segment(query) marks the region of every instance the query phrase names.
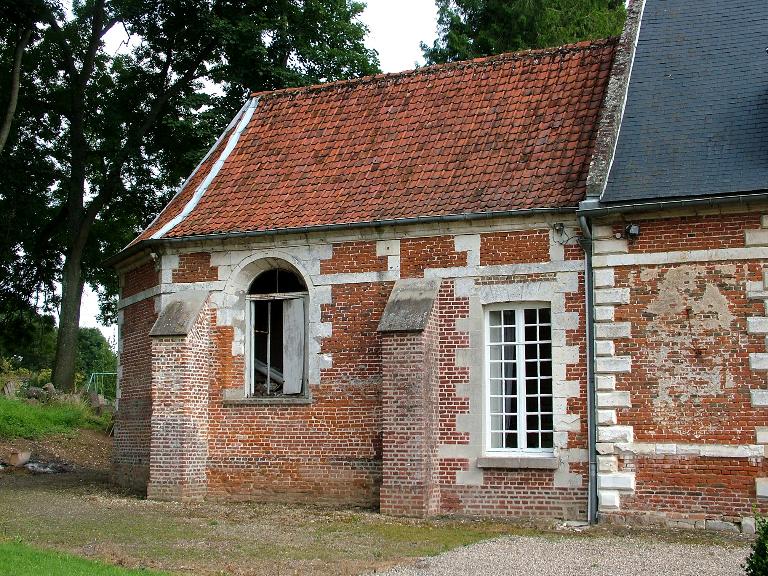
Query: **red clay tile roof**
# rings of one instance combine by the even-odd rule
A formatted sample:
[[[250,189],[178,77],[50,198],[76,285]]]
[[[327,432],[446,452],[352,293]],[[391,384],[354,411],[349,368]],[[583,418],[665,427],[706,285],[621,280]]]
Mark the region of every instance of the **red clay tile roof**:
[[[260,94],[254,114],[220,171],[192,211],[163,237],[173,237],[367,222],[418,217],[576,206],[583,197],[597,121],[611,66],[616,42],[608,40],[543,51],[523,52],[336,83]],[[186,186],[137,240],[148,238],[181,211],[226,144],[225,138]]]

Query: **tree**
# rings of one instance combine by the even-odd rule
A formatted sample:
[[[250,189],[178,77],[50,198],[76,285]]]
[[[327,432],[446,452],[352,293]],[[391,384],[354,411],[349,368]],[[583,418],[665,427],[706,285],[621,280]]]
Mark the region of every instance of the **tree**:
[[[78,352],[76,366],[76,370],[81,373],[87,378],[91,373],[98,372],[115,372],[117,365],[117,358],[110,346],[108,342],[99,329],[95,328],[80,328],[78,334]]]
[[[0,161],[1,173],[34,174],[40,178],[31,189],[13,189],[9,202],[34,193],[40,212],[15,249],[19,267],[32,266],[30,254],[58,254],[57,262],[37,273],[38,284],[48,282],[51,269],[61,284],[60,317],[53,381],[58,389],[70,389],[75,366],[80,305],[84,283],[105,284],[112,275],[98,264],[124,245],[150,220],[239,106],[248,92],[346,78],[378,71],[376,55],[362,44],[366,28],[356,20],[365,5],[347,0],[74,0],[70,11],[58,0],[17,0],[13,4],[33,6],[35,32],[26,48],[17,111],[20,129],[12,132]],[[0,25],[4,39],[15,38],[27,23],[12,11]],[[122,31],[129,39],[116,54],[106,51],[104,38]],[[12,57],[5,51],[4,64]]]
[[[625,14],[623,3],[617,0],[436,0],[438,8],[438,37],[431,48],[422,42],[421,48],[427,63],[432,64],[470,59],[505,52],[556,46],[580,41],[617,35],[621,33]]]

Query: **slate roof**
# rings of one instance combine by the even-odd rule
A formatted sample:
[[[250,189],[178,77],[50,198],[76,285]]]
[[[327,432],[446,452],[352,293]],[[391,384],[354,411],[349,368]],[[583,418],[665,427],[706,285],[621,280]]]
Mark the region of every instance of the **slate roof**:
[[[626,202],[754,192],[768,190],[768,1],[762,0],[646,0],[627,95],[627,99],[613,162],[605,189],[600,199],[602,203]]]
[[[596,125],[614,53],[614,39],[541,51],[524,52],[304,88],[259,94],[255,111],[235,146],[198,201],[190,203],[196,188],[206,177],[228,141],[224,137],[186,185],[137,240],[150,238],[183,210],[195,206],[162,237],[174,237],[270,230],[434,216],[546,208],[575,207],[583,197]]]

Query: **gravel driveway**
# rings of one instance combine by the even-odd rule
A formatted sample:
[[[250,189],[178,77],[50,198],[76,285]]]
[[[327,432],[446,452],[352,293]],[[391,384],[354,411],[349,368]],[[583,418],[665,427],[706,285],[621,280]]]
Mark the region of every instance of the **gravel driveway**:
[[[484,542],[451,551],[432,558],[421,559],[413,566],[396,568],[380,574],[392,576],[512,576],[634,576],[638,575],[659,576],[736,576],[744,573],[740,567],[749,552],[749,547],[724,547],[708,545],[663,543],[637,538],[509,537]]]

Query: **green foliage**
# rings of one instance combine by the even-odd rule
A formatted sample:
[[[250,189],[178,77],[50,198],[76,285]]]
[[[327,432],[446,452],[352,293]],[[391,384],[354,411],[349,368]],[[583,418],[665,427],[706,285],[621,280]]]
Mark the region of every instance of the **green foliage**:
[[[768,520],[756,513],[755,517],[756,527],[756,538],[752,545],[751,552],[742,568],[743,567],[747,576],[768,576]]]
[[[115,372],[117,367],[117,358],[110,345],[99,329],[95,328],[80,328],[78,335],[78,356],[76,366],[76,371],[85,375],[86,377],[95,372]]]
[[[20,309],[0,314],[0,357],[5,363],[0,363],[0,382],[6,374],[6,379],[10,378],[36,386],[41,386],[51,381],[51,369],[54,357],[57,331],[53,317],[39,314],[30,307],[23,305]],[[79,328],[78,335],[76,370],[75,380],[79,384],[86,380],[94,372],[116,372],[117,358],[108,341],[97,328]]]
[[[470,59],[505,52],[557,46],[587,40],[617,35],[621,33],[625,15],[623,3],[616,0],[437,0],[438,12],[438,37],[431,48],[422,43],[422,50],[427,63],[431,64]]]
[[[377,55],[362,43],[367,29],[357,20],[365,5],[351,0],[240,0],[232,3],[215,0],[78,0],[7,0],[0,7],[0,88],[8,85],[15,41],[25,30],[32,30],[32,38],[24,54],[18,105],[11,133],[0,158],[3,189],[0,200],[5,225],[0,233],[0,302],[8,298],[24,304],[42,291],[49,305],[57,304],[51,288],[59,281],[61,313],[53,381],[60,387],[71,387],[75,361],[76,328],[83,282],[98,288],[106,319],[114,320],[115,274],[100,264],[127,244],[153,218],[220,133],[249,92],[349,78],[378,71]],[[129,38],[117,51],[106,48],[104,39],[125,32]],[[8,107],[9,90],[1,89],[0,112]]]
[[[106,430],[110,423],[110,416],[96,416],[90,408],[83,402],[72,401],[68,402],[53,401],[46,404],[31,404],[22,400],[0,397],[0,438],[7,439],[20,438],[37,439],[54,434],[70,433],[81,428],[101,430]]]
[[[67,554],[51,551],[36,549],[19,541],[0,541],[0,566],[13,567],[13,575],[18,576],[37,576],[41,574],[65,574],[69,576],[131,576],[135,575],[152,576],[159,576],[166,573],[140,569],[132,570],[110,565],[97,561],[83,559]]]
[[[34,371],[52,367],[55,350],[56,336],[55,320],[52,316],[39,314],[30,305],[22,304],[3,310],[0,303],[0,358],[12,359],[14,364],[18,367]]]

